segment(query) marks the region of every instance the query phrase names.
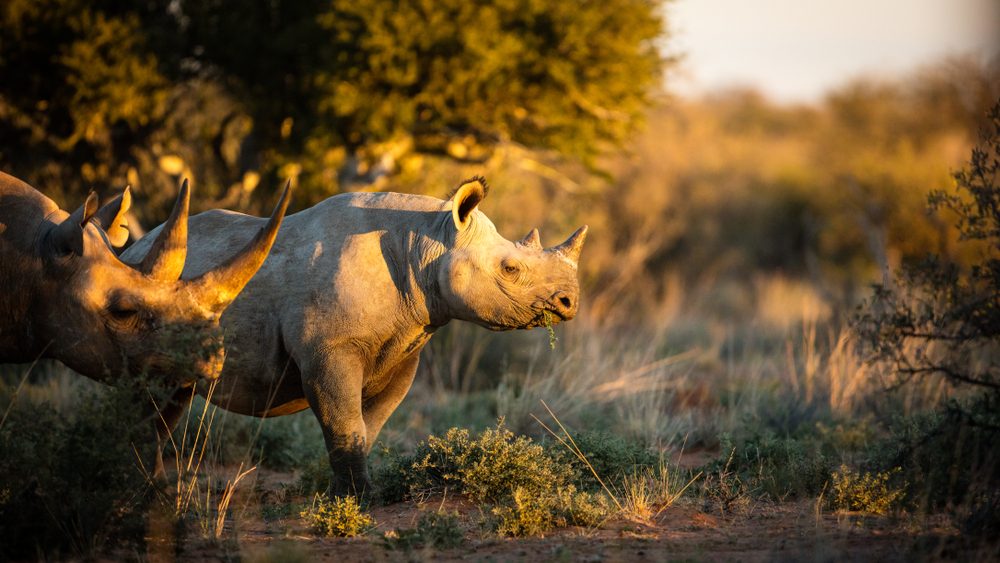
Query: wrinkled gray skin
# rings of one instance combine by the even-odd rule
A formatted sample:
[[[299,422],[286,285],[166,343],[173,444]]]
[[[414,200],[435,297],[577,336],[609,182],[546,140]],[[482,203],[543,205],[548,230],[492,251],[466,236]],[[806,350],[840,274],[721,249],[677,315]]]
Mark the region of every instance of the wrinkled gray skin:
[[[331,494],[364,493],[369,487],[365,458],[378,433],[410,388],[421,350],[435,330],[453,319],[470,321],[495,331],[542,326],[546,310],[555,322],[574,318],[578,305],[577,261],[587,228],[583,227],[561,246],[543,250],[536,229],[518,243],[505,240],[478,207],[486,192],[485,183],[476,178],[463,184],[450,200],[394,193],[341,194],[287,218],[267,262],[223,316],[227,360],[211,401],[231,411],[254,416],[279,416],[311,408],[322,426],[333,474]],[[184,275],[196,275],[212,267],[235,245],[260,225],[259,219],[225,211],[210,211],[190,218],[191,259]],[[147,251],[147,237],[138,242],[124,256]]]
[[[0,362],[19,363],[53,357],[83,375],[103,382],[125,373],[147,375],[172,385],[189,384],[198,377],[213,379],[219,375],[224,360],[219,323],[220,315],[262,264],[278,231],[287,203],[287,195],[265,227],[255,235],[252,231],[219,258],[215,267],[188,281],[179,280],[185,260],[189,193],[185,182],[171,217],[156,238],[134,264],[123,263],[111,247],[123,245],[128,237],[124,218],[131,202],[129,189],[99,210],[96,195],[91,193],[85,204],[70,215],[28,184],[0,172]]]

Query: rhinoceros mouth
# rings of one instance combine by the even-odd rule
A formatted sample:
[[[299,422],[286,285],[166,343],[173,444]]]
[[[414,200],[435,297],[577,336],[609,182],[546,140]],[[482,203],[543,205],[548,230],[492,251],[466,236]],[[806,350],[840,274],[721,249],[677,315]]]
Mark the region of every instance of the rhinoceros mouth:
[[[539,311],[538,314],[526,323],[518,328],[525,329],[529,329],[546,326],[551,324],[555,324],[568,320],[561,312],[546,308]]]

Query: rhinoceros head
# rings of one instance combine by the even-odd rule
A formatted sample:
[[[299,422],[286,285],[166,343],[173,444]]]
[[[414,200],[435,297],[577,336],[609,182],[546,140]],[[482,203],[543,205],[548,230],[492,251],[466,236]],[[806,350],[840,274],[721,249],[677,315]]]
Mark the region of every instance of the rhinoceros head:
[[[40,298],[31,313],[33,330],[47,342],[46,356],[55,357],[80,373],[97,378],[110,374],[143,372],[176,383],[219,376],[224,358],[221,343],[220,316],[262,264],[274,240],[288,204],[290,190],[287,186],[267,225],[237,254],[214,270],[190,280],[179,279],[186,259],[189,191],[185,181],[170,218],[142,261],[134,264],[123,263],[111,249],[128,239],[123,219],[131,201],[129,190],[98,211],[94,193],[71,215],[61,211],[48,219],[55,224],[42,232],[41,249],[44,272]]]
[[[580,228],[564,242],[551,248],[543,248],[537,228],[515,243],[501,236],[492,222],[477,208],[488,192],[487,182],[477,177],[463,183],[445,205],[450,208],[452,237],[450,247],[442,257],[438,282],[444,300],[455,318],[471,321],[493,330],[530,328],[572,319],[577,313],[579,302],[578,261],[587,232],[586,225]]]

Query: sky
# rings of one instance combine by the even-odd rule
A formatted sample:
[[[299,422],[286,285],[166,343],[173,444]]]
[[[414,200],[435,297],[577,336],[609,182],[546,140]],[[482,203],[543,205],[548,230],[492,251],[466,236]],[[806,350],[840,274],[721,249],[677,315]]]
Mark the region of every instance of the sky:
[[[667,18],[672,34],[667,43],[667,51],[685,56],[679,71],[669,78],[669,89],[682,94],[694,94],[718,88],[741,86],[753,86],[776,100],[787,102],[808,102],[818,100],[828,90],[860,76],[898,77],[949,56],[970,54],[985,59],[1000,54],[1000,0],[674,0],[666,5]]]

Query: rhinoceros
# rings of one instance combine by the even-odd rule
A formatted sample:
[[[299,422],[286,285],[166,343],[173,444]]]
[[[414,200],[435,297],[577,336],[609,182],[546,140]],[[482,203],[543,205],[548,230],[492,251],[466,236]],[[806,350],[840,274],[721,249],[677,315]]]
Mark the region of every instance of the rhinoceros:
[[[447,202],[433,197],[392,193],[350,193],[337,195],[287,218],[267,262],[223,316],[227,361],[210,400],[229,411],[261,417],[279,416],[311,408],[323,429],[332,474],[330,494],[362,494],[371,490],[365,459],[381,428],[409,390],[417,368],[420,351],[435,331],[453,319],[467,320],[493,330],[525,329],[574,318],[578,308],[577,263],[588,228],[583,226],[561,245],[543,250],[536,228],[518,242],[505,240],[478,206],[489,191],[485,181],[477,177],[462,183]],[[192,258],[185,267],[185,275],[196,276],[215,267],[226,254],[260,224],[259,219],[227,211],[210,211],[190,217],[190,243]],[[153,231],[123,255],[136,257],[151,247]],[[180,400],[163,417],[174,422],[184,408]]]
[[[209,269],[188,279],[180,280],[186,257],[189,190],[185,181],[170,217],[134,264],[122,262],[112,248],[123,245],[128,237],[124,216],[132,203],[129,189],[99,210],[97,196],[92,192],[80,208],[69,214],[33,187],[9,175],[0,172],[0,362],[26,362],[41,358],[54,358],[83,375],[101,381],[127,373],[169,378],[170,383],[218,377],[224,359],[218,323],[221,315],[263,263],[276,236],[288,203],[288,188],[268,221],[255,233],[249,233]]]

